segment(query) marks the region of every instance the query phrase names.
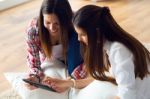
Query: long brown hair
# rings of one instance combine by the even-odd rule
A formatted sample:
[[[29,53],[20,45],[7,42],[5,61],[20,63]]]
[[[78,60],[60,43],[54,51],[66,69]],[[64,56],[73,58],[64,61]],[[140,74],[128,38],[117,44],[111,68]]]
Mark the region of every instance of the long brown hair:
[[[51,39],[49,33],[49,31],[44,27],[43,14],[55,14],[57,16],[60,23],[61,31],[62,31],[61,34],[61,42],[63,46],[63,55],[66,60],[66,53],[68,45],[69,36],[69,32],[75,31],[74,30],[72,23],[72,14],[73,16],[72,10],[68,1],[69,0],[44,0],[41,7],[39,16],[38,21],[38,30],[41,42],[42,47],[47,57],[50,58],[52,53],[52,48]]]
[[[120,27],[117,23],[112,16],[108,7],[101,7],[93,5],[87,5],[78,10],[75,14],[73,18],[73,23],[75,26],[80,28],[86,31],[88,39],[88,45],[83,47],[87,47],[85,48],[88,50],[84,51],[84,61],[91,75],[95,78],[100,80],[109,81],[115,83],[115,80],[112,78],[105,75],[105,71],[107,71],[109,66],[109,61],[103,49],[103,45],[105,40],[111,41],[112,42],[116,41],[121,43],[123,44],[133,53],[134,57],[135,74],[135,78],[138,77],[139,77],[142,79],[149,74],[148,67],[147,63],[150,62],[150,52],[136,39]]]

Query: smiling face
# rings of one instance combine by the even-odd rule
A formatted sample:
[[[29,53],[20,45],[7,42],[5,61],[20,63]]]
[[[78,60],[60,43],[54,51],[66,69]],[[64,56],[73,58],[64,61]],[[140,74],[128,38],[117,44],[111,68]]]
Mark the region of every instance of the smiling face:
[[[88,40],[86,32],[80,28],[75,26],[75,29],[78,35],[78,41],[82,42],[87,45],[88,45]]]
[[[45,14],[43,15],[44,17],[44,24],[45,28],[47,28],[51,36],[56,36],[60,35],[60,30],[61,32],[60,25],[58,18],[55,14]]]

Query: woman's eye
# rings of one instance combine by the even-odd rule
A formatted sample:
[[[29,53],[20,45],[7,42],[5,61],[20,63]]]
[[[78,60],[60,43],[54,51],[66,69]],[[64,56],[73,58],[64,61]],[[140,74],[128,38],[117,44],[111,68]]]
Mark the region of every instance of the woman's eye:
[[[54,23],[54,25],[58,26],[59,24],[58,23]]]
[[[50,24],[50,22],[46,22],[46,24]]]

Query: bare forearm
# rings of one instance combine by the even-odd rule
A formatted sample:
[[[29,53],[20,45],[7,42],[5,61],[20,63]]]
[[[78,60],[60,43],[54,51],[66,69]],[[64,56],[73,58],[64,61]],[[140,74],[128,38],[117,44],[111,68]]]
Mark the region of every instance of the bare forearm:
[[[77,80],[75,80],[75,88],[80,89],[85,87],[91,83],[94,79],[91,77],[86,77],[88,78]]]

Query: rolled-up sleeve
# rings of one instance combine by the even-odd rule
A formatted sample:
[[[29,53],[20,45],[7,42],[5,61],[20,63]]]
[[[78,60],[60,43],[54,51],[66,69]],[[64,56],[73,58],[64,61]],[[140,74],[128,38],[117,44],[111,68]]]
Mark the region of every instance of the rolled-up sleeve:
[[[122,99],[136,99],[136,92],[135,81],[134,64],[133,55],[124,45],[120,44],[116,44],[116,46],[115,44],[110,52],[110,58],[113,65],[112,67],[114,68],[113,70],[116,81],[118,85],[118,91],[117,96],[121,97],[119,98]]]

